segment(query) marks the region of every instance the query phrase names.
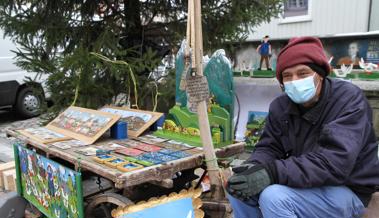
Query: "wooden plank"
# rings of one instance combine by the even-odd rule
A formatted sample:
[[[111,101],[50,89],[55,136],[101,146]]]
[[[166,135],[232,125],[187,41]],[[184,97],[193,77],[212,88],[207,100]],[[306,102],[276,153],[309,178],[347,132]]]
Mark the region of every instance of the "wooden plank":
[[[83,156],[75,152],[75,148],[63,150],[37,142],[22,135],[17,134],[15,131],[10,130],[6,131],[8,135],[16,137],[27,144],[46,153],[49,157],[56,157],[67,161],[73,164],[77,167],[79,166],[78,162],[80,157],[80,166],[82,171],[90,171],[113,182],[114,182],[115,187],[120,189],[152,181],[159,182],[164,182],[165,179],[171,179],[175,173],[181,171],[202,166],[204,163],[204,157],[203,153],[198,154],[159,165],[156,165],[131,172],[124,173],[115,169],[100,164],[94,161],[91,156]],[[217,157],[221,158],[230,156],[243,152],[245,143],[240,143],[234,144],[221,148],[215,150]],[[102,144],[113,140],[105,139],[98,144]],[[111,154],[118,157],[122,157],[122,156],[115,154]]]
[[[15,167],[15,162],[13,161],[11,162],[9,162],[0,164],[0,189],[4,188],[4,185],[3,172],[8,170],[16,168]]]
[[[55,157],[65,160],[75,165],[76,169],[79,165],[80,160],[80,166],[82,170],[87,170],[95,173],[99,175],[112,181],[116,181],[117,175],[121,173],[114,169],[102,166],[92,160],[91,157],[87,157],[74,152],[75,148],[64,150],[59,149],[52,146],[48,146],[22,135],[20,135],[15,132],[11,130],[7,130],[7,134],[17,138],[25,143],[46,153],[46,156]]]
[[[92,144],[99,138],[115,123],[120,119],[120,116],[113,114],[100,111],[83,108],[71,106],[67,109],[51,122],[45,127],[49,129],[58,132],[62,134],[73,138],[87,143]],[[68,110],[82,112],[91,114],[91,116],[98,116],[105,117],[111,119],[104,126],[100,126],[100,129],[96,133],[96,134],[92,136],[87,134],[77,132],[77,129],[93,127],[90,125],[94,125],[95,121],[94,120],[88,121],[79,122],[82,126],[81,128],[77,127],[69,127],[61,128],[56,124],[64,115]]]
[[[200,135],[204,150],[207,168],[209,175],[211,185],[218,187],[222,187],[222,183],[218,164],[213,144],[207,110],[207,105],[206,101],[202,101],[197,105],[198,117],[199,121]],[[195,60],[191,60],[196,63],[196,71],[197,75],[203,76],[203,40],[202,31],[201,8],[201,0],[194,0],[194,14],[190,14],[195,17],[190,19],[194,19],[195,33],[195,43],[193,48],[195,55]],[[218,200],[224,196],[218,195],[214,197]]]
[[[189,157],[180,159],[163,164],[144,168],[130,173],[125,173],[117,179],[119,181],[116,185],[117,188],[121,188],[135,185],[140,184],[144,182],[155,181],[161,181],[168,178],[172,178],[176,172],[182,171],[188,169],[199,167],[204,163],[204,154],[197,154]],[[234,155],[240,153],[244,150],[245,143],[241,142],[222,148],[215,150],[217,157],[221,158]]]
[[[3,172],[4,188],[7,191],[16,191],[16,171],[15,169],[11,169]]]

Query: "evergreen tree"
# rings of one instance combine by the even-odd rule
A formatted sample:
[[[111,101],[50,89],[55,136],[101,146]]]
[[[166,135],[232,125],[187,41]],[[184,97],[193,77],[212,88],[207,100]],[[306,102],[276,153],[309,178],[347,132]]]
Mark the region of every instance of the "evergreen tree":
[[[55,103],[54,109],[58,110],[67,107],[73,102],[79,106],[95,108],[108,103],[112,103],[119,94],[126,94],[126,102],[130,101],[135,108],[137,104],[142,108],[152,109],[151,101],[155,101],[159,90],[163,90],[172,97],[174,93],[174,87],[170,82],[157,84],[156,80],[148,77],[149,73],[155,69],[165,55],[177,51],[169,48],[176,48],[185,35],[187,15],[187,0],[24,0],[1,0],[0,5],[0,27],[4,29],[5,35],[9,36],[21,46],[17,52],[17,64],[26,70],[50,75],[47,84],[49,90]],[[279,13],[281,9],[281,0],[202,0],[204,48],[209,51],[220,48],[227,42],[234,42],[244,39],[252,28],[261,22],[268,21]]]

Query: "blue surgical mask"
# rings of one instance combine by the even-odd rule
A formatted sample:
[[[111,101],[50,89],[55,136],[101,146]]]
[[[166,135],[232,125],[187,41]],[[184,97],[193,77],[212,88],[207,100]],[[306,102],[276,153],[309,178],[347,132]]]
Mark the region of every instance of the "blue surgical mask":
[[[314,82],[314,78],[315,74],[312,76],[306,77],[306,78],[293,81],[285,82],[284,81],[284,86],[285,92],[293,102],[300,104],[306,103],[310,100],[315,96],[317,87],[315,86]]]

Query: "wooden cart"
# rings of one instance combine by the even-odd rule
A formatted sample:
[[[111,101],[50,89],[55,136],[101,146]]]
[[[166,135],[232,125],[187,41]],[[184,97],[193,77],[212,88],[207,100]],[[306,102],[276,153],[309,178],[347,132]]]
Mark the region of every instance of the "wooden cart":
[[[78,154],[73,148],[64,150],[44,144],[19,134],[16,130],[8,130],[7,135],[15,138],[29,149],[33,149],[39,154],[45,157],[76,171],[80,171],[82,176],[82,180],[85,217],[95,217],[94,213],[101,213],[100,217],[111,217],[110,210],[116,207],[129,205],[149,198],[168,194],[174,191],[179,191],[192,185],[192,181],[197,178],[194,173],[195,169],[200,168],[205,169],[204,158],[203,152],[201,153],[162,164],[152,166],[129,172],[124,173],[116,169],[101,165],[94,161],[91,157]],[[216,150],[217,157],[222,158],[229,157],[244,151],[244,143],[236,143]],[[105,144],[112,141],[109,137],[98,140],[97,144]],[[122,156],[115,154],[115,156]]]

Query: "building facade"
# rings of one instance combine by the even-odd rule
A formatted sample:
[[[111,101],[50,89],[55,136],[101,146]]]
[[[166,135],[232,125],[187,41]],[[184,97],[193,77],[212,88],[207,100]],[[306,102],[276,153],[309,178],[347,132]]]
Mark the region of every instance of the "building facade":
[[[249,34],[246,42],[239,46],[235,55],[235,63],[234,67],[238,70],[250,70],[259,68],[260,55],[255,50],[265,35],[269,35],[272,48],[272,55],[270,59],[271,67],[275,69],[276,65],[276,57],[280,50],[287,42],[291,37],[300,36],[314,36],[318,37],[323,41],[328,58],[332,58],[332,66],[338,67],[342,64],[349,64],[353,63],[355,68],[358,68],[358,62],[362,57],[366,62],[379,63],[379,0],[287,0],[283,7],[283,13],[277,18],[272,19],[269,23],[263,23],[257,27]]]

